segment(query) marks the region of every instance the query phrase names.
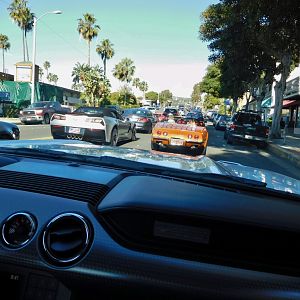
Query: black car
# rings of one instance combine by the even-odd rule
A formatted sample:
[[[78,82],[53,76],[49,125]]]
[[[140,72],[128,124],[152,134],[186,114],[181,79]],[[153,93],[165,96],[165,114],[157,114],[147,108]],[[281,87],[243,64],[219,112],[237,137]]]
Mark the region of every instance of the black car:
[[[233,144],[236,140],[245,141],[249,142],[255,145],[259,148],[266,148],[268,145],[268,141],[269,127],[264,125],[262,121],[259,113],[254,111],[242,111],[244,110],[236,112],[232,117],[231,120],[227,123],[225,132],[224,133],[224,139],[227,140],[227,144]]]
[[[156,119],[150,110],[146,109],[142,109],[136,108],[138,109],[128,109],[124,111],[123,116],[125,118],[134,123],[135,123],[136,129],[136,130],[144,132],[151,133],[152,131],[153,125],[156,121]]]
[[[20,131],[18,127],[18,126],[12,123],[4,122],[0,121],[0,140],[18,140],[20,137]]]

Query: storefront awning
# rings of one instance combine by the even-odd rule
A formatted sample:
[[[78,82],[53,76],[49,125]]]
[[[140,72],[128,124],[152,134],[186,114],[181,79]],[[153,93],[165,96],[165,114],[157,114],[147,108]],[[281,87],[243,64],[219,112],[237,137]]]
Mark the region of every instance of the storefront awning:
[[[261,106],[263,108],[270,108],[272,103],[272,98],[270,97],[268,98],[263,100]]]
[[[284,109],[289,108],[293,106],[297,106],[300,105],[300,100],[283,100],[283,107]]]

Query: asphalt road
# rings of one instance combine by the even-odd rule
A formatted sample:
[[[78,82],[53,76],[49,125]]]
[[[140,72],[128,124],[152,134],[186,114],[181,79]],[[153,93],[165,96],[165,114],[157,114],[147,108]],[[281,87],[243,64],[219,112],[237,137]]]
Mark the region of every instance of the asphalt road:
[[[288,161],[282,158],[276,156],[268,152],[268,150],[261,150],[252,145],[239,143],[240,144],[228,145],[223,138],[223,131],[217,131],[208,123],[209,139],[207,152],[207,156],[215,160],[220,160],[231,161],[246,165],[253,167],[266,169],[280,173],[300,180],[299,170],[292,164]],[[33,139],[35,140],[52,139],[49,125],[20,125],[21,135],[21,139]],[[150,150],[150,141],[151,135],[147,134],[137,133],[137,141],[132,142],[122,143],[121,147],[123,147]]]

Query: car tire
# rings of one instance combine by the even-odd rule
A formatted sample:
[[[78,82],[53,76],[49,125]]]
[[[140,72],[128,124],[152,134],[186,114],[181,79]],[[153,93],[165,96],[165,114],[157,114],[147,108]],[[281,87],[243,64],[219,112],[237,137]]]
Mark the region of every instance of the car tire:
[[[263,149],[267,148],[268,144],[268,143],[260,141],[256,144],[256,145],[258,149]]]
[[[151,149],[157,151],[159,150],[159,145],[156,143],[155,142],[151,142]]]
[[[152,133],[152,124],[151,122],[148,130],[147,133],[150,134]]]
[[[132,132],[131,137],[131,141],[136,141],[137,140],[136,133],[136,128],[134,127],[131,132]]]
[[[227,144],[232,145],[233,145],[234,140],[232,136],[229,134],[227,137]]]
[[[47,113],[46,115],[45,113],[44,118],[42,123],[45,124],[50,124],[50,117]]]
[[[109,144],[114,147],[117,146],[118,142],[118,132],[117,128],[113,128],[111,135],[110,143]]]
[[[226,129],[224,132],[224,140],[227,140],[228,136]]]

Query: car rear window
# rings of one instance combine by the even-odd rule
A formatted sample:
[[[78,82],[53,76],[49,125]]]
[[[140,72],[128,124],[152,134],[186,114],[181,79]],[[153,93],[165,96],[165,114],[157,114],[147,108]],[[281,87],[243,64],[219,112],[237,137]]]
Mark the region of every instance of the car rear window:
[[[242,124],[250,124],[261,123],[261,117],[259,115],[255,114],[240,113],[235,116],[234,121],[235,121]]]

